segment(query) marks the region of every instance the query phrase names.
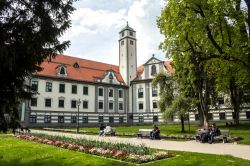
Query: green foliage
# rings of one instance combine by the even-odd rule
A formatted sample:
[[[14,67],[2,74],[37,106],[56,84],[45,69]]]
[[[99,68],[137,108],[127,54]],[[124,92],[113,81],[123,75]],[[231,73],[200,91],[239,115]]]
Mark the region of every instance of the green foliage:
[[[187,96],[191,95],[199,99],[200,107],[205,119],[208,111],[207,106],[209,96],[216,93],[213,92],[214,87],[220,93],[228,93],[230,88],[231,99],[235,112],[239,112],[239,106],[241,102],[240,97],[242,90],[249,86],[250,80],[250,40],[249,36],[250,26],[250,19],[248,17],[250,9],[250,4],[246,2],[245,7],[241,5],[245,3],[241,0],[190,0],[183,1],[177,0],[169,0],[162,11],[161,16],[158,18],[157,23],[161,33],[165,36],[165,40],[161,43],[160,48],[167,52],[167,57],[172,58],[174,66],[176,70],[176,79],[180,87],[180,91]]]
[[[0,67],[0,102],[2,103],[0,109],[0,120],[4,121],[3,112],[11,113],[10,114],[14,120],[16,118],[17,106],[23,98],[30,98],[33,93],[28,85],[28,77],[34,72],[41,70],[39,66],[44,60],[49,60],[58,53],[62,53],[69,45],[69,41],[59,41],[58,39],[70,26],[70,22],[69,18],[74,9],[72,5],[74,0],[40,0],[36,1],[16,0],[1,0],[0,5],[0,16],[1,20],[0,27],[0,51],[1,53],[0,60],[2,64]]]

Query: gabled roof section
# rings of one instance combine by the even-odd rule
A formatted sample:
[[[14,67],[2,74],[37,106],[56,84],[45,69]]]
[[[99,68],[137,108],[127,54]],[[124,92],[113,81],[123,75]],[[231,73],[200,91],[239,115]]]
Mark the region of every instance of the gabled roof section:
[[[162,61],[156,58],[155,59],[154,53],[151,58],[145,63],[145,65],[149,64],[158,63],[162,62]]]
[[[110,70],[112,68],[118,81],[122,83],[124,83],[123,79],[120,73],[119,72],[119,67],[115,65],[108,64],[90,60],[69,56],[63,55],[59,54],[61,55],[58,55],[50,61],[44,61],[40,66],[44,69],[36,73],[33,73],[34,75],[52,77],[57,77],[57,67],[63,64],[67,67],[67,77],[65,78],[69,79],[81,81],[96,82],[96,78],[102,78],[104,77],[106,72]],[[74,68],[74,64],[78,64],[79,68]]]

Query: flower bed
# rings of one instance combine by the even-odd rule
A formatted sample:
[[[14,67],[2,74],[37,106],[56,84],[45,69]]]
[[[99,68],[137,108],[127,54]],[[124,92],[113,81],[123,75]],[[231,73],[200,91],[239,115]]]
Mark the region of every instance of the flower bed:
[[[79,151],[91,154],[105,157],[112,158],[128,162],[137,163],[144,163],[148,162],[167,158],[172,157],[175,155],[172,153],[161,151],[155,151],[147,152],[143,155],[132,153],[127,152],[129,151],[120,150],[116,148],[98,147],[83,144],[79,144],[73,143],[72,138],[70,142],[63,141],[61,141],[57,139],[52,139],[52,137],[57,138],[59,138],[59,136],[47,136],[51,138],[45,138],[44,134],[41,138],[38,134],[37,136],[20,134],[21,135],[16,135],[16,137],[23,139],[37,142],[55,146],[67,149]],[[118,147],[122,145],[120,143]],[[137,147],[135,146],[135,148],[139,148]],[[128,145],[131,146],[133,145]]]

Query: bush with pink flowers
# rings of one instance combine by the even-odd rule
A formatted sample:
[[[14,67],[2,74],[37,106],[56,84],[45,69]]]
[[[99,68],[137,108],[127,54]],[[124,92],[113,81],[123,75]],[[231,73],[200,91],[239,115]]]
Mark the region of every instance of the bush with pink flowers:
[[[50,139],[53,137],[49,136],[49,138],[45,138],[44,134],[43,137],[39,137],[39,135],[35,136],[31,135],[23,135],[19,134],[21,135],[16,135],[16,137],[27,140],[52,145],[63,148],[71,150],[79,151],[90,154],[97,155],[110,158],[114,158],[116,159],[134,163],[144,163],[157,160],[173,157],[175,155],[172,153],[167,152],[163,151],[151,151],[146,154],[139,154],[131,153],[127,151],[116,149],[117,148],[98,147],[81,144],[79,144],[73,143],[72,138],[70,142],[63,141],[55,139]],[[119,144],[118,148],[122,149],[121,144]],[[128,145],[131,146],[133,145]]]

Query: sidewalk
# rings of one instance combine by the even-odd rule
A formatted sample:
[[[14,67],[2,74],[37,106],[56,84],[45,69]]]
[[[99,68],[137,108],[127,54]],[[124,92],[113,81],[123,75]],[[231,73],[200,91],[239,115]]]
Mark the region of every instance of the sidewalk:
[[[38,130],[33,130],[30,132],[37,133],[42,133],[52,135],[57,135],[75,138],[83,138],[91,140],[96,140],[110,142],[116,142],[130,144],[138,145],[143,144],[149,147],[158,149],[171,150],[181,151],[194,152],[211,154],[226,155],[230,155],[241,158],[250,160],[250,146],[248,145],[240,145],[227,143],[225,144],[220,143],[214,144],[204,144],[194,141],[182,141],[184,142],[177,141],[155,140],[146,139],[134,138],[130,138],[108,137],[102,137],[95,135],[89,135],[77,134],[65,133],[48,131]]]

